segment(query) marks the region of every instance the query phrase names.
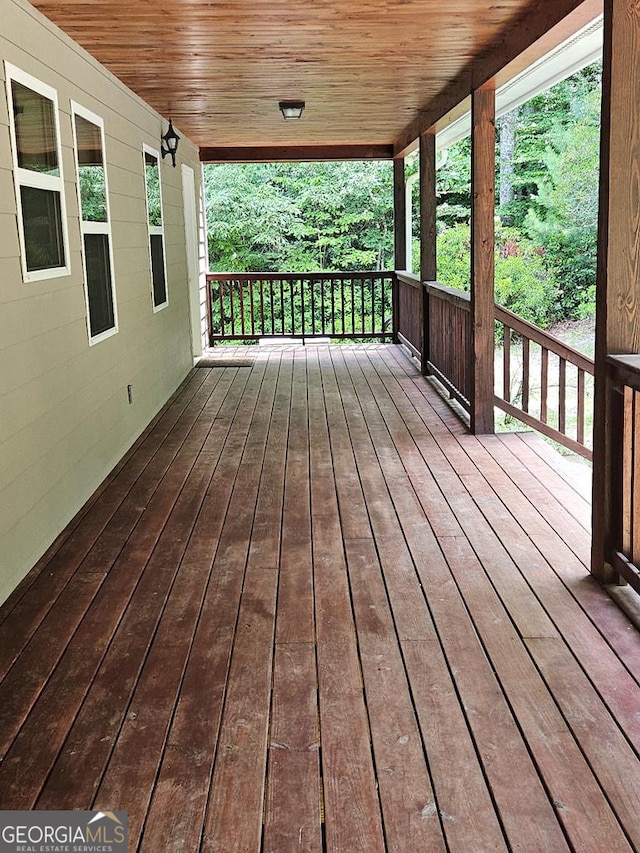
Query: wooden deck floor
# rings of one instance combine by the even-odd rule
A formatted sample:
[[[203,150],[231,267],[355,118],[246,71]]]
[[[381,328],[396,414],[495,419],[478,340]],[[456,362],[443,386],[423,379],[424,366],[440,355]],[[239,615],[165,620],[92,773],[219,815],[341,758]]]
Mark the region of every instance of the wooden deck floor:
[[[195,371],[42,562],[0,611],[0,809],[115,808],[129,810],[130,851],[336,851],[342,853],[503,850],[592,853],[640,850],[640,636],[635,628],[587,574],[589,505],[551,450],[531,436],[472,437],[397,347],[306,347],[218,350],[219,366]]]

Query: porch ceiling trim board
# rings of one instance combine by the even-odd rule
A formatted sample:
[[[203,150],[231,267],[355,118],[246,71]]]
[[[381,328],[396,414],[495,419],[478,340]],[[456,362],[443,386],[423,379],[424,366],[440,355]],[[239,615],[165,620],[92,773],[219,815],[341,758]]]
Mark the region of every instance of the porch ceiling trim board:
[[[297,146],[249,146],[245,147],[205,146],[200,148],[200,160],[204,163],[240,162],[244,163],[277,162],[303,162],[339,160],[388,160],[394,157],[393,145],[383,144],[322,145],[301,145]]]

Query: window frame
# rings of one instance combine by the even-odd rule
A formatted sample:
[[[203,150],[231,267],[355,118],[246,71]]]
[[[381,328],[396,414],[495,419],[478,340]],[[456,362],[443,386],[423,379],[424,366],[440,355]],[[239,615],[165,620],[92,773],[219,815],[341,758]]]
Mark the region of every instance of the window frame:
[[[12,159],[22,274],[24,283],[29,283],[67,276],[71,274],[66,204],[65,193],[58,97],[55,89],[5,60],[4,65]],[[53,103],[53,110],[56,148],[59,176],[54,176],[23,168],[18,165],[18,151],[15,122],[12,85],[14,81]],[[27,268],[27,254],[21,192],[22,186],[58,194],[60,203],[61,234],[64,259],[64,266],[33,270]]]
[[[76,180],[79,224],[81,237],[81,251],[83,266],[83,282],[85,297],[87,328],[90,347],[118,333],[118,317],[114,270],[114,261],[107,163],[104,126],[104,119],[75,101],[70,101],[75,164],[76,168]],[[94,222],[83,219],[82,197],[81,192],[79,154],[75,116],[77,116],[99,127],[104,172],[105,192],[106,222]],[[84,237],[88,234],[106,235],[108,239],[108,251],[110,271],[111,298],[113,309],[113,327],[92,336],[91,329],[89,288]]]
[[[164,218],[162,185],[160,165],[160,155],[157,150],[143,143],[142,161],[145,192],[145,205],[148,235],[149,257],[151,280],[151,292],[153,312],[156,313],[168,307],[169,301],[166,259],[166,245],[164,229]],[[157,162],[161,225],[150,225],[149,197],[146,170],[146,154],[155,158]],[[152,240],[152,236],[160,236],[162,240],[162,259],[164,280],[165,298],[164,302],[156,304],[155,300]]]

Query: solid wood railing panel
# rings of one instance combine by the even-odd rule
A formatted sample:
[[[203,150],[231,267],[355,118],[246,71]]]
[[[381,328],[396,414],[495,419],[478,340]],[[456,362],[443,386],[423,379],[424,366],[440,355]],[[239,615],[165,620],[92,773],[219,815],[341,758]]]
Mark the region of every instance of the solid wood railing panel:
[[[419,278],[408,273],[396,273],[397,289],[396,330],[398,338],[403,344],[409,348],[416,357],[421,358],[424,343],[423,326],[423,298],[422,285]]]
[[[469,294],[459,291],[436,282],[426,282],[425,287],[429,297],[429,337],[430,347],[428,367],[462,405],[469,411],[472,392],[472,346],[470,300]]]
[[[612,435],[621,437],[613,443],[608,458],[607,472],[613,524],[610,533],[609,551],[605,556],[620,577],[629,583],[636,591],[640,592],[640,355],[619,355],[606,358],[612,422]]]

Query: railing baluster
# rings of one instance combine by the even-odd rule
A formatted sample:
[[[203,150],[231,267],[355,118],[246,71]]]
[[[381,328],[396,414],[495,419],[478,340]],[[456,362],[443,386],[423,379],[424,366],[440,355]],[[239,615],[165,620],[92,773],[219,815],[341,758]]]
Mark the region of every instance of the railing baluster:
[[[224,286],[223,282],[220,282],[220,287],[219,291],[220,295],[220,334],[224,335],[225,331],[224,330],[225,326],[224,323],[226,315],[224,308]]]
[[[548,399],[548,370],[549,352],[547,348],[543,346],[541,349],[541,392],[540,415],[540,420],[546,424],[548,416],[548,407],[547,403]]]
[[[285,320],[284,297],[284,283],[282,279],[279,280],[280,290],[280,300],[281,322],[281,332],[284,337],[285,334]]]
[[[336,336],[336,320],[335,297],[335,292],[338,281],[332,278],[330,281],[331,293],[330,291],[331,301],[331,320],[332,336]]]
[[[294,292],[295,282],[293,278],[288,278],[289,290],[290,318],[289,334],[293,335],[294,331],[295,319],[295,294]]]
[[[241,333],[243,337],[246,333],[245,328],[244,305],[244,300],[245,296],[244,291],[244,283],[241,279],[238,283],[239,287],[240,309]]]
[[[585,371],[581,368],[577,368],[577,425],[576,436],[577,440],[580,444],[584,444],[585,410]]]
[[[559,363],[559,392],[558,415],[558,428],[561,433],[566,434],[566,359],[560,356]]]
[[[311,335],[315,334],[315,290],[314,281],[311,277],[309,280],[310,292],[311,316]]]
[[[213,346],[214,342],[214,317],[213,294],[213,283],[206,279],[206,301],[207,323],[207,334],[208,346]]]
[[[511,331],[509,327],[505,324],[503,327],[503,397],[506,402],[511,402],[511,372],[510,353]]]
[[[235,282],[231,281],[229,289],[229,309],[231,312],[231,334],[235,336],[236,330],[236,316],[235,308],[233,302],[233,289]]]
[[[260,332],[261,336],[264,336],[266,332],[265,327],[264,301],[264,281],[260,278],[260,305],[261,327]]]
[[[371,281],[371,333],[374,334],[376,333],[376,287],[378,282],[378,278],[372,276]],[[381,325],[380,332],[384,331]]]
[[[275,335],[275,307],[274,299],[273,282],[269,289],[269,299],[270,315],[271,335]]]
[[[522,383],[522,408],[525,413],[528,413],[529,409],[530,377],[530,341],[528,337],[522,336],[522,343],[523,374]]]
[[[352,277],[350,281],[351,303],[351,333],[355,335],[355,292],[354,281]]]
[[[321,333],[323,336],[326,334],[325,315],[325,289],[326,279],[323,277],[321,280],[321,310],[322,314]]]
[[[255,336],[255,315],[254,292],[255,282],[253,278],[249,282],[250,305],[251,319],[251,332],[252,336]]]
[[[360,332],[363,334],[365,331],[365,283],[366,281],[363,277],[360,281],[360,289],[361,311],[361,321]]]
[[[224,336],[224,320],[225,316],[224,309],[224,285],[222,282],[218,282],[218,302],[220,306],[220,334]],[[211,325],[213,326],[213,322]]]

